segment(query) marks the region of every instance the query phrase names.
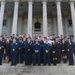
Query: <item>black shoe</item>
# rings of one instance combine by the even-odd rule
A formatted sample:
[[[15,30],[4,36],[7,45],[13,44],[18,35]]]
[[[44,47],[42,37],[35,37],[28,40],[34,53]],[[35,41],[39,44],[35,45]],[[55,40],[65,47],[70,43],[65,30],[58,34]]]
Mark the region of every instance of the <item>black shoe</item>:
[[[58,64],[53,64],[55,66]]]
[[[16,64],[13,65],[16,66]]]
[[[46,64],[43,64],[43,66],[46,66]]]
[[[20,62],[20,64],[23,64],[23,62]]]
[[[69,66],[73,65],[74,64],[69,64]]]
[[[13,64],[10,65],[13,66]]]
[[[38,64],[38,66],[41,66],[41,64]]]
[[[50,66],[51,66],[51,64],[47,64]]]
[[[2,65],[1,63],[0,65]]]
[[[36,66],[36,64],[33,64],[33,66]]]
[[[28,65],[31,66],[31,64]]]
[[[26,67],[28,64],[29,63],[25,63]]]

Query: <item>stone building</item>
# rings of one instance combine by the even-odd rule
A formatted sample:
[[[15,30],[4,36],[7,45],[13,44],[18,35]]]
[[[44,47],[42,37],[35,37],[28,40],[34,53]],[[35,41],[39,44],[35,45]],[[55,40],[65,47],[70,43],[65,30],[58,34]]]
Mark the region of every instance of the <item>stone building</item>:
[[[68,36],[66,37],[74,35],[75,38],[75,0],[0,0],[0,35],[5,34],[7,34],[9,36],[12,34],[20,34],[24,33],[24,34],[28,35],[28,34],[32,36],[33,35],[44,35],[44,36],[52,34],[61,35]]]

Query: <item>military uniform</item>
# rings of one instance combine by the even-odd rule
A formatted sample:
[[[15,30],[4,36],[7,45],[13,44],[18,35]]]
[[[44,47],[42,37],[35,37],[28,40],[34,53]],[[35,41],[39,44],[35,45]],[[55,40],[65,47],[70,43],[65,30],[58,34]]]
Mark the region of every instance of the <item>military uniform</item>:
[[[24,41],[20,40],[18,42],[18,62],[23,63],[23,42]]]
[[[30,42],[31,43],[26,42],[25,49],[25,65],[31,65],[31,61],[32,55],[31,56],[32,52],[32,43]]]
[[[73,55],[74,51],[74,46],[73,42],[68,42],[67,46],[68,52],[69,65],[73,65],[74,63]]]
[[[49,43],[44,43],[44,48],[43,46],[44,51],[44,55],[43,56],[44,59],[43,62],[45,66],[48,62],[48,66],[49,65],[51,64],[50,55],[51,47]]]
[[[41,63],[43,63],[43,47],[44,43],[43,40],[39,40],[39,43],[41,47],[40,51],[40,55]]]
[[[4,51],[4,46],[2,41],[0,41],[0,65],[2,65],[2,59]]]
[[[11,50],[11,65],[16,65],[17,63],[17,59],[18,47],[18,43],[16,42],[12,42],[10,46]]]
[[[34,46],[33,47],[34,52],[33,56],[34,54],[33,60],[33,64],[36,65],[38,63],[39,66],[40,64],[40,51],[41,47],[40,44],[35,42]],[[37,62],[37,61],[38,61],[39,62]]]

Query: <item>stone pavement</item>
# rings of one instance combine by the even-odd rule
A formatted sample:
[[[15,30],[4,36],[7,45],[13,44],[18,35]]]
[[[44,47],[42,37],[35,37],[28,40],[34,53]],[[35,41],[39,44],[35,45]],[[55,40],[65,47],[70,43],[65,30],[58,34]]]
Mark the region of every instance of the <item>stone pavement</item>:
[[[75,65],[73,66],[68,66],[68,64],[62,64],[64,63],[59,64],[56,66],[50,65],[52,66],[42,66],[44,65],[39,66],[35,66],[31,65],[32,66],[26,66],[23,64],[19,64],[15,67],[16,66],[10,66],[10,64],[6,64],[4,62],[2,66],[0,66],[0,75],[75,75]]]

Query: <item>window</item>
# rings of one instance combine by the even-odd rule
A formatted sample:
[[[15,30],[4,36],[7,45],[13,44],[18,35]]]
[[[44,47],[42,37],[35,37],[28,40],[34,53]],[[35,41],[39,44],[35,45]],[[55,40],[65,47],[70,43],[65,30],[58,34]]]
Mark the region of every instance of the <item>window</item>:
[[[34,26],[35,31],[41,31],[41,23],[40,22],[36,22]]]
[[[71,19],[67,20],[69,21],[69,26],[67,27],[72,27],[72,20]]]
[[[7,22],[7,20],[3,20],[3,26],[6,26]]]

